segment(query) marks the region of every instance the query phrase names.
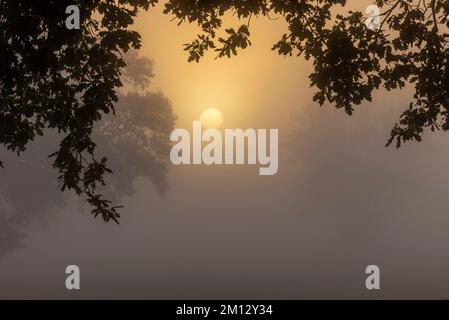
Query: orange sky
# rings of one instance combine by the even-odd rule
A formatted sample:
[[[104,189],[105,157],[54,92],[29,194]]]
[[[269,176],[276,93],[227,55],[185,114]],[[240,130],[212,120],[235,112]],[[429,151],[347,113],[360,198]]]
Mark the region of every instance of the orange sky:
[[[152,58],[156,64],[155,72],[156,76],[152,84],[152,89],[161,90],[172,101],[179,118],[178,125],[188,127],[193,119],[198,119],[203,110],[210,107],[216,108],[224,114],[224,127],[281,127],[287,125],[292,112],[298,112],[303,104],[311,102],[313,92],[309,87],[308,76],[311,70],[310,63],[304,62],[303,58],[280,56],[271,50],[272,45],[277,42],[286,30],[286,24],[282,19],[271,21],[264,17],[252,19],[250,27],[252,46],[230,59],[226,58],[214,60],[215,55],[212,51],[198,63],[187,63],[187,53],[183,51],[183,44],[192,41],[200,30],[193,24],[185,24],[178,26],[176,21],[170,21],[173,17],[162,14],[162,4],[142,14],[137,19],[135,27],[142,35],[143,43],[141,54]],[[236,18],[226,17],[223,25],[237,27],[241,24]],[[363,11],[369,1],[356,1],[355,8]]]
[[[142,34],[143,40],[142,54],[152,58],[156,64],[155,72],[156,76],[152,84],[152,89],[159,89],[170,98],[179,117],[178,125],[189,126],[194,119],[198,119],[203,110],[210,107],[218,108],[224,115],[224,127],[279,126],[279,122],[285,120],[292,106],[298,106],[297,102],[309,97],[301,97],[308,87],[306,69],[301,59],[280,57],[269,49],[279,39],[285,29],[285,25],[281,20],[268,23],[267,19],[253,19],[251,27],[253,45],[235,57],[214,60],[215,55],[211,52],[198,63],[187,63],[187,53],[183,51],[183,43],[192,41],[198,30],[194,25],[184,25],[180,27],[168,16],[161,13],[162,8],[158,7],[141,15],[137,21],[136,28]],[[238,26],[238,21],[227,19],[230,26]]]

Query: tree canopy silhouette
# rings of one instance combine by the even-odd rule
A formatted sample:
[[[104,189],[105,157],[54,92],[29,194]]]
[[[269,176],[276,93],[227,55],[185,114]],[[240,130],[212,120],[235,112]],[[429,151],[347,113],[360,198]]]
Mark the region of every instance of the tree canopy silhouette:
[[[338,7],[345,7],[347,0],[218,0],[214,1],[170,0],[165,6],[165,13],[174,15],[180,25],[185,22],[196,23],[202,28],[202,33],[184,48],[189,54],[189,61],[198,61],[209,50],[214,50],[218,58],[236,55],[239,49],[246,49],[250,44],[250,25],[252,17],[265,16],[285,19],[289,30],[271,47],[281,55],[297,55],[313,61],[314,70],[310,76],[311,86],[317,89],[313,99],[322,105],[327,101],[351,115],[355,107],[365,101],[371,101],[373,91],[382,87],[388,91],[412,84],[415,92],[408,107],[392,130],[387,146],[394,142],[398,148],[402,142],[413,140],[421,141],[424,128],[449,130],[449,2],[444,0],[374,0],[380,10],[380,29],[367,28],[365,23],[367,18],[362,12],[350,11],[338,14]],[[223,26],[222,18],[227,13],[237,16],[243,23],[237,28]],[[220,32],[226,36],[217,36]]]
[[[300,55],[313,62],[314,70],[310,76],[311,86],[317,89],[313,99],[321,105],[327,101],[351,115],[358,104],[372,100],[373,91],[382,88],[390,90],[412,85],[415,91],[410,103],[393,129],[387,144],[395,143],[397,147],[409,140],[421,140],[425,128],[449,130],[449,19],[449,2],[444,0],[375,0],[382,13],[380,29],[376,31],[365,27],[366,16],[361,12],[349,11],[337,14],[347,4],[346,0],[167,0],[164,5],[164,13],[171,15],[181,24],[185,22],[198,24],[202,31],[192,42],[184,45],[190,60],[198,62],[208,50],[214,50],[219,58],[232,56],[251,45],[250,37],[251,19],[258,16],[283,18],[289,27],[272,49],[283,55]],[[104,183],[103,174],[111,172],[105,157],[98,158],[95,153],[96,145],[92,138],[93,127],[106,113],[114,113],[114,103],[118,101],[115,89],[121,86],[120,72],[125,65],[123,54],[140,46],[140,34],[128,29],[140,9],[147,9],[159,0],[122,0],[116,1],[82,0],[75,1],[57,0],[44,1],[0,0],[0,144],[19,154],[24,151],[28,143],[49,129],[55,129],[65,135],[58,150],[51,154],[54,168],[58,170],[61,190],[72,189],[79,194],[86,195],[95,215],[100,215],[106,221],[119,219],[117,209],[97,191],[97,186]],[[76,3],[81,10],[82,25],[80,30],[67,30],[64,22],[66,6]],[[233,14],[243,21],[237,28],[222,25],[225,14]],[[131,81],[145,82],[145,78],[135,78]]]
[[[54,160],[53,167],[59,171],[59,181],[61,190],[70,189],[87,196],[87,201],[92,205],[94,216],[99,215],[106,221],[119,219],[118,208],[96,191],[98,185],[104,184],[103,174],[111,172],[105,157],[98,158],[94,153],[96,145],[91,136],[96,122],[101,120],[103,114],[114,113],[114,104],[117,100],[116,88],[121,86],[121,70],[125,65],[123,54],[129,51],[140,47],[140,36],[136,31],[127,30],[140,9],[148,9],[151,1],[142,0],[100,1],[81,0],[76,2],[80,9],[82,18],[82,25],[80,30],[68,30],[65,25],[66,7],[74,3],[64,0],[43,1],[1,0],[0,6],[0,143],[10,150],[19,154],[25,150],[28,143],[44,133],[46,129],[55,129],[65,135],[58,150],[50,155]]]

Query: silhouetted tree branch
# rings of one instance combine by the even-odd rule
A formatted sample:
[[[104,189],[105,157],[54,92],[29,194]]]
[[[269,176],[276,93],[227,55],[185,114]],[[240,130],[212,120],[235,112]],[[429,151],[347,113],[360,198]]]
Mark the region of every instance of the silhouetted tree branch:
[[[217,51],[219,57],[230,57],[251,44],[249,30],[244,23],[238,30],[223,26],[222,18],[228,11],[244,21],[251,16],[269,16],[275,14],[283,18],[288,26],[288,30],[272,49],[283,55],[300,55],[313,62],[314,70],[310,76],[311,86],[317,89],[314,100],[321,104],[329,102],[351,115],[355,107],[365,101],[371,101],[373,91],[382,87],[388,91],[411,85],[415,88],[413,100],[391,132],[387,145],[395,142],[397,147],[409,140],[421,141],[424,128],[449,130],[449,71],[448,30],[449,2],[434,0],[379,0],[375,1],[381,10],[381,27],[378,31],[365,28],[365,18],[362,12],[348,11],[344,14],[333,14],[335,8],[346,6],[346,0],[237,0],[233,1],[223,0],[211,1],[171,0],[166,2],[164,12],[173,15],[180,25],[185,22],[198,24],[204,33],[183,48],[189,53],[189,61],[198,61],[210,49]],[[227,38],[216,37],[224,27]]]
[[[119,217],[118,209],[97,192],[97,186],[104,184],[103,175],[112,172],[107,166],[107,160],[104,156],[98,159],[95,153],[96,145],[91,137],[94,126],[106,113],[115,113],[114,106],[118,99],[115,90],[122,85],[120,78],[122,69],[125,65],[123,54],[134,48],[140,48],[140,35],[136,32],[128,29],[140,9],[147,9],[154,1],[149,0],[97,1],[80,0],[75,2],[81,10],[82,26],[81,30],[68,30],[65,25],[65,8],[73,2],[63,0],[37,1],[27,1],[5,0],[0,3],[0,144],[19,155],[23,152],[29,142],[44,134],[45,129],[55,129],[65,136],[60,145],[59,149],[49,156],[54,159],[53,166],[59,173],[59,181],[61,190],[69,189],[86,196],[88,201],[93,207],[93,215],[99,215],[106,221],[113,220],[117,222]]]

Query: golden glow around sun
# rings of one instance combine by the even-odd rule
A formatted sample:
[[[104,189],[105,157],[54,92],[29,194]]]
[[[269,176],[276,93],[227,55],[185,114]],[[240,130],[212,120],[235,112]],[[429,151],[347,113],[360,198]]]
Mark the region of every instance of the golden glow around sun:
[[[201,123],[204,128],[220,128],[223,122],[223,117],[221,113],[221,112],[214,108],[209,108],[205,110],[204,110],[201,115],[200,117]]]

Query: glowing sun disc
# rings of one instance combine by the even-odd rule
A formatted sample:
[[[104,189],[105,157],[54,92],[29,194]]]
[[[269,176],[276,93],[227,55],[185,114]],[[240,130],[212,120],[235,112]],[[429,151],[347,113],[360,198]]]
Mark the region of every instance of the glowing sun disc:
[[[205,110],[204,110],[201,115],[200,117],[201,123],[204,128],[220,128],[223,122],[223,117],[221,113],[221,112],[214,108],[209,108]]]

